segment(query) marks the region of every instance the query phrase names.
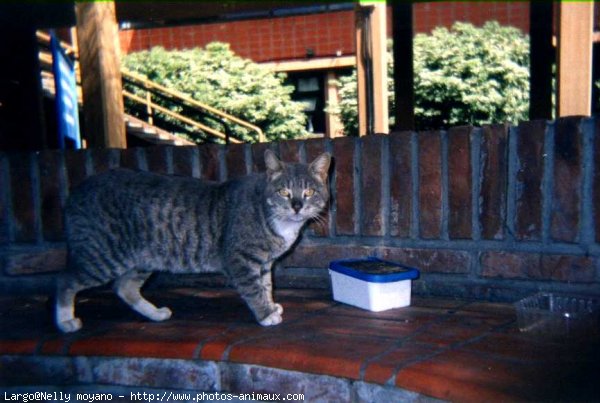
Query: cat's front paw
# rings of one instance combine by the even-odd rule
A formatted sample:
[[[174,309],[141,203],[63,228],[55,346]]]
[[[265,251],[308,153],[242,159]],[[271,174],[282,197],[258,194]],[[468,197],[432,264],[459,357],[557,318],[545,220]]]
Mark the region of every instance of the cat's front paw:
[[[82,327],[82,323],[80,319],[78,318],[74,318],[72,319],[66,320],[61,322],[57,322],[57,325],[60,330],[65,333],[69,333],[78,331]]]
[[[282,317],[281,313],[283,312],[283,308],[279,305],[275,304],[279,306],[280,310],[278,309],[265,318],[258,322],[263,326],[271,326],[276,325],[282,322]]]
[[[284,310],[282,306],[283,305],[281,305],[277,303],[274,304],[274,305],[276,309],[276,312],[280,314],[281,315],[282,315]]]
[[[164,321],[169,319],[172,315],[172,311],[167,307],[163,307],[155,310],[150,318],[151,320],[156,321]]]

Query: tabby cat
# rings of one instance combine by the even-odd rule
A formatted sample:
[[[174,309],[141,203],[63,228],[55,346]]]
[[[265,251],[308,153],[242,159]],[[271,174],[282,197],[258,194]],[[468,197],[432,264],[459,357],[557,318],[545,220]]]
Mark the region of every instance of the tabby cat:
[[[89,178],[71,192],[65,210],[65,220],[68,254],[67,268],[57,280],[56,321],[58,328],[64,332],[73,332],[81,329],[82,321],[74,315],[75,296],[79,291],[114,281],[114,288],[119,297],[137,312],[153,321],[162,321],[170,318],[172,312],[166,307],[158,308],[141,295],[140,288],[153,271],[188,273],[220,272],[225,274],[249,307],[260,324],[266,326],[279,324],[282,320],[283,306],[273,302],[272,294],[271,267],[274,261],[291,248],[305,223],[319,216],[328,202],[327,176],[331,158],[328,153],[321,154],[310,164],[287,164],[280,161],[272,151],[266,150],[265,155],[266,172],[218,183],[204,181],[194,178],[170,176],[124,169],[116,169]]]

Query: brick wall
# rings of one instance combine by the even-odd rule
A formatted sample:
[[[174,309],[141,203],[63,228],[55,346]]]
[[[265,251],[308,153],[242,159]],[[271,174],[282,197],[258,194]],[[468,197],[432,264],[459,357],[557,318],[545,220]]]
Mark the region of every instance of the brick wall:
[[[525,33],[529,33],[529,2],[524,1],[520,2],[485,2],[443,1],[441,2],[430,2],[418,3],[414,5],[414,17],[415,31],[421,33],[427,33],[438,26],[450,27],[456,21],[470,22],[476,25],[482,25],[487,21],[494,20],[503,25],[509,25],[520,29]]]
[[[64,257],[61,210],[71,186],[78,184],[87,176],[117,166],[131,167],[219,180],[264,169],[262,155],[268,146],[288,161],[309,161],[324,150],[334,155],[331,180],[332,202],[324,223],[309,227],[295,251],[285,258],[277,270],[281,285],[328,287],[326,266],[333,259],[371,255],[402,262],[420,269],[423,277],[413,285],[416,293],[511,300],[539,289],[600,293],[600,120],[565,118],[555,122],[535,121],[512,127],[497,125],[480,128],[458,127],[445,131],[394,133],[388,136],[369,136],[361,138],[316,139],[265,144],[221,146],[136,148],[124,150],[50,151],[28,154],[0,154],[0,288],[26,278],[30,283],[45,277],[32,274],[52,272],[63,267]]]
[[[345,55],[354,54],[354,15],[352,11],[339,11],[339,12],[261,19],[148,29],[126,30],[120,32],[121,49],[125,53],[147,49],[156,46],[162,46],[168,49],[183,49],[203,46],[214,41],[230,43],[233,50],[242,57],[251,59],[258,62],[305,58],[309,48],[316,57],[333,57],[337,54]]]
[[[211,42],[216,41],[230,43],[233,50],[242,57],[261,62],[306,58],[308,48],[318,57],[334,57],[339,51],[343,55],[355,54],[354,11],[339,11],[327,13],[238,21],[148,29],[124,30],[119,33],[122,51],[126,53],[162,46],[168,49],[179,49],[202,47]],[[438,2],[434,3],[417,3],[414,7],[415,32],[429,32],[437,26],[449,27],[456,21],[466,21],[480,26],[488,20],[495,20],[504,25],[511,25],[521,29],[524,33],[529,31],[529,2]],[[388,36],[391,36],[391,11],[388,11]]]

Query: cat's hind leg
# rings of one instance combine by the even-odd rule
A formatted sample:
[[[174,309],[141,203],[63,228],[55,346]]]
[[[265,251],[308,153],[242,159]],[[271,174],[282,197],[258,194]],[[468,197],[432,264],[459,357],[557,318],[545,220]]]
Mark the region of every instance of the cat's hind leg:
[[[82,326],[81,320],[75,316],[75,300],[76,294],[80,291],[97,286],[102,285],[102,281],[89,278],[84,278],[83,274],[78,275],[72,272],[66,272],[59,275],[57,279],[56,290],[56,295],[55,318],[57,327],[63,332],[67,333],[78,331]]]
[[[125,274],[118,278],[115,282],[114,288],[118,296],[134,310],[149,319],[155,321],[163,321],[169,319],[172,314],[171,310],[166,307],[158,308],[142,296],[140,290],[144,283],[152,273],[148,272],[137,272],[133,271]]]
[[[65,333],[78,331],[82,326],[82,323],[80,319],[74,316],[74,311],[75,297],[78,291],[82,290],[84,287],[76,287],[72,285],[68,285],[60,278],[58,282],[56,298],[55,317],[57,327],[63,332]]]

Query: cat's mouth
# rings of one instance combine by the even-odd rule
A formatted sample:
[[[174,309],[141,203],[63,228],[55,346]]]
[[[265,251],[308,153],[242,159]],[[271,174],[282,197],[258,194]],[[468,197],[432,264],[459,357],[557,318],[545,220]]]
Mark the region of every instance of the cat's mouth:
[[[306,220],[307,218],[304,214],[296,213],[295,214],[289,215],[288,218],[289,221],[297,222],[301,222]]]

